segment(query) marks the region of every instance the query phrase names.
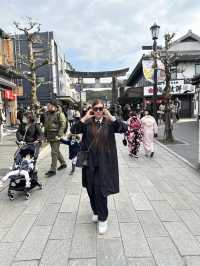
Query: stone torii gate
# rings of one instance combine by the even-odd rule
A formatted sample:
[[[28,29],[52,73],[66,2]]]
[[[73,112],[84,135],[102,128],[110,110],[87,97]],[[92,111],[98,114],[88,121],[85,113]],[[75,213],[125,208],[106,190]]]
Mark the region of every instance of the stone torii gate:
[[[121,76],[125,76],[129,69],[130,68],[123,68],[125,69],[121,69],[112,71],[92,72],[83,72],[70,70],[66,70],[66,73],[68,73],[70,77],[75,78],[81,79],[86,78],[93,78],[96,80],[100,80],[100,78],[112,78],[112,104],[115,104],[118,96],[117,93],[117,77]],[[103,88],[104,87],[107,88],[110,84],[106,83],[107,84],[101,84]],[[91,84],[89,87],[91,88]],[[84,87],[87,88],[87,86]]]

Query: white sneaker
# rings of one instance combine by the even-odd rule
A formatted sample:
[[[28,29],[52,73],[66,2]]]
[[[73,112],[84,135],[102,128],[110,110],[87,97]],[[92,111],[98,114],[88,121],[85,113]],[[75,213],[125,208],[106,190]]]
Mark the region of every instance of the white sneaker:
[[[24,187],[29,188],[31,187],[31,182],[27,182],[26,186]]]
[[[97,223],[98,221],[98,215],[94,215],[94,213],[92,217],[92,222]]]
[[[106,233],[106,232],[108,228],[108,224],[107,220],[103,222],[99,221],[98,226],[98,228],[99,234],[103,234]]]

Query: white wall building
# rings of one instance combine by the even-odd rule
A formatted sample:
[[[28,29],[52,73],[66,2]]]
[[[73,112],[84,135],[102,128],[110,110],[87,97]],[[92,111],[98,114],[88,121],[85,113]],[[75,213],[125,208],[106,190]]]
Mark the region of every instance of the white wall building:
[[[68,63],[62,55],[58,51],[58,83],[59,91],[57,97],[60,100],[64,103],[75,103],[79,101],[79,95],[74,88],[73,83],[74,85],[74,79],[70,77],[68,73],[66,73],[66,70],[71,70],[73,69],[70,63]]]
[[[196,101],[195,86],[192,85],[192,79],[195,75],[200,74],[200,37],[195,34],[189,29],[188,33],[183,36],[177,40],[173,42],[169,50],[172,54],[176,56],[171,77],[171,90],[172,98],[178,98],[181,102],[181,106],[180,117],[192,117],[197,115],[198,106]],[[137,97],[141,102],[143,101],[146,103],[152,103],[153,89],[153,82],[147,81],[144,76],[143,69],[143,63],[145,60],[149,61],[153,60],[149,54],[142,57],[129,77],[126,85],[130,87],[126,90],[129,91],[135,92],[135,97],[128,97],[127,101],[134,101]],[[166,83],[162,80],[158,80],[157,104],[164,100],[163,91]],[[141,95],[137,96],[136,91],[144,92],[142,96]]]
[[[178,57],[176,61],[176,70],[173,74],[172,77],[175,79],[180,80],[184,80],[184,89],[183,93],[187,93],[189,99],[191,96],[191,103],[193,106],[194,111],[194,115],[195,117],[198,113],[198,104],[197,95],[195,92],[195,88],[196,87],[191,84],[191,79],[196,75],[200,74],[200,36],[194,34],[190,29],[187,34],[183,36],[179,39],[174,42],[173,43],[170,49],[171,53],[176,53]]]

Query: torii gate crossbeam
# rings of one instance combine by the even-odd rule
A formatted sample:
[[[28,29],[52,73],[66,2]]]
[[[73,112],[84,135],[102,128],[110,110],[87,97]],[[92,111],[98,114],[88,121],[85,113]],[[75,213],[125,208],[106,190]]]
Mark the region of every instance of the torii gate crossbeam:
[[[69,75],[70,77],[77,78],[93,78],[98,79],[103,78],[107,78],[111,77],[112,79],[112,102],[113,104],[116,103],[117,97],[117,77],[121,76],[125,76],[126,74],[129,70],[129,68],[126,68],[122,69],[111,71],[90,72],[84,72],[69,70],[65,70]]]

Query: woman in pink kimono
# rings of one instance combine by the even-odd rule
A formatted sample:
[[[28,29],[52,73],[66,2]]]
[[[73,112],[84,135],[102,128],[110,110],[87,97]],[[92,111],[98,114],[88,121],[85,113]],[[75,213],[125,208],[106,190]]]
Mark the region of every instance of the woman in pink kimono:
[[[154,141],[153,143],[154,137],[157,137],[158,131],[158,127],[156,121],[153,116],[150,115],[148,111],[145,111],[145,116],[141,119],[143,132],[144,136],[143,137],[143,142],[145,153],[146,156],[150,155],[150,157],[153,157],[154,155]]]
[[[141,120],[137,117],[136,113],[133,112],[127,122],[128,124],[127,140],[128,140],[129,155],[132,157],[133,156],[136,158],[138,158],[138,153],[142,139],[143,134],[141,128]]]

